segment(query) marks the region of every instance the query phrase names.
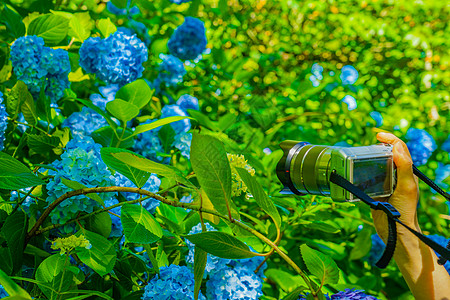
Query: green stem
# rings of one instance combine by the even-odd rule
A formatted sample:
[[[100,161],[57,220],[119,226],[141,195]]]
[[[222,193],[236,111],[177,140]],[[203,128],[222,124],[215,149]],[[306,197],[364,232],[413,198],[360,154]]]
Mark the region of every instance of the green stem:
[[[118,148],[120,144],[123,140],[123,136],[124,137],[127,126],[126,122],[123,122],[123,126],[122,130],[121,135],[118,139],[118,141],[116,145],[117,149]]]

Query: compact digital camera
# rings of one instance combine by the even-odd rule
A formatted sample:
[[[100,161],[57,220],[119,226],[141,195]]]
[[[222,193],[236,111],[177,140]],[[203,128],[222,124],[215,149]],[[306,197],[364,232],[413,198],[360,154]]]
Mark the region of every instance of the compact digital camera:
[[[329,196],[334,200],[341,201],[358,201],[350,192],[329,181],[332,170],[355,185],[371,197],[382,197],[389,196],[393,193],[395,181],[392,146],[388,144],[381,144],[358,147],[343,147],[335,146],[313,145],[306,142],[288,140],[281,142],[280,146],[284,153],[276,168],[277,176],[284,186],[281,193],[302,195],[307,194],[313,194]]]

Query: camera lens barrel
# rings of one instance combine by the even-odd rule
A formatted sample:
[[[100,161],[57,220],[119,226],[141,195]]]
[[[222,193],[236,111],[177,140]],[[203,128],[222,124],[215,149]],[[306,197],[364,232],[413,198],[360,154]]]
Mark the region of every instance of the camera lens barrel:
[[[285,141],[279,144],[284,153],[282,158],[277,165],[277,175],[284,187],[281,193],[302,195],[307,194],[330,195],[329,175],[329,168],[331,157],[331,150],[329,146],[316,145],[312,145],[306,142],[289,141]]]

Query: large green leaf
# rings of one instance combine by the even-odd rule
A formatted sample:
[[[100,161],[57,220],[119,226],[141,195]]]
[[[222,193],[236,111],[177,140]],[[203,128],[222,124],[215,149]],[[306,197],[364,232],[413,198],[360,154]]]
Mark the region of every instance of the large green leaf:
[[[3,152],[0,152],[0,189],[15,190],[44,184],[46,183],[32,173],[30,169],[14,158]]]
[[[369,252],[372,246],[372,238],[371,240],[372,231],[369,227],[365,226],[358,234],[358,235],[355,240],[355,244],[350,253],[349,259],[352,260],[357,260],[362,258],[366,256]]]
[[[217,211],[223,214],[228,214],[229,209],[231,212],[231,170],[225,149],[222,143],[214,137],[200,134],[194,132],[191,144],[191,151],[190,155],[191,159],[192,167],[202,188],[203,188]]]
[[[15,12],[7,7],[5,3],[1,14],[0,15],[0,23],[4,23],[6,25],[6,29],[7,29],[5,32],[15,38],[18,38],[25,35],[25,26],[20,15]]]
[[[140,205],[126,204],[121,207],[121,217],[125,236],[129,242],[135,243],[148,244],[155,242],[163,236],[163,232],[161,227],[152,215],[144,208]]]
[[[24,245],[27,226],[27,218],[24,212],[18,210],[13,214],[7,217],[6,220],[1,229],[1,235],[5,238],[10,255],[12,259],[13,266],[13,270],[19,270],[22,266],[23,262],[22,261],[24,249]]]
[[[67,255],[60,255],[59,253],[51,256],[45,259],[39,266],[36,271],[36,279],[40,282],[46,284],[40,284],[39,286],[42,291],[46,296],[50,298],[54,298],[58,294],[56,289],[53,289],[54,285],[52,283],[58,276],[70,264]],[[50,285],[52,288],[47,287]]]
[[[105,18],[107,19],[102,19],[98,20],[96,25],[102,34],[104,38],[106,38],[117,30],[117,29],[113,22],[111,22],[110,18]]]
[[[215,231],[210,231],[191,235],[187,235],[186,238],[198,247],[207,252],[214,255],[222,258],[233,259],[238,259],[249,258],[255,256],[255,252],[254,254],[247,245],[233,236],[227,233]]]
[[[194,255],[194,279],[195,283],[194,288],[194,299],[197,300],[199,295],[200,290],[207,262],[207,253],[197,246],[195,246]]]
[[[88,12],[83,12],[85,13],[75,13],[70,19],[69,28],[68,32],[69,36],[73,37],[78,41],[82,42],[86,39],[89,38],[90,34],[91,31],[94,26],[94,23],[90,16]]]
[[[250,191],[258,205],[270,216],[271,216],[274,221],[279,227],[281,224],[281,219],[278,211],[272,201],[271,201],[262,187],[251,174],[249,174],[247,170],[242,168],[236,168],[241,178],[244,182]]]
[[[60,139],[57,137],[49,136],[41,134],[37,135],[38,134],[28,134],[27,137],[27,143],[30,149],[36,153],[45,153],[50,152],[54,149],[58,147],[60,143]]]
[[[120,152],[110,154],[115,158],[128,166],[144,171],[154,173],[158,175],[166,177],[184,185],[190,188],[196,188],[190,181],[186,179],[182,173],[177,169],[171,166],[158,163],[152,161],[130,151],[124,151]],[[105,149],[110,149],[109,147]]]
[[[1,270],[0,271],[0,285],[4,288],[10,299],[15,299],[19,300],[24,299],[32,299],[30,295],[23,289],[7,276],[8,275]]]
[[[38,117],[36,109],[35,102],[31,94],[26,90],[27,91],[23,91],[24,95],[21,95],[25,98],[21,105],[20,109],[25,119],[29,124],[34,125],[38,122]]]
[[[69,20],[63,16],[51,14],[46,14],[40,16],[33,20],[31,22],[28,27],[27,35],[35,35],[44,39],[45,43],[51,45],[55,45],[63,41],[67,35],[69,27]]]
[[[141,133],[154,129],[158,127],[178,121],[187,118],[191,119],[193,118],[182,116],[171,116],[173,117],[169,117],[158,120],[151,123],[147,124],[140,125],[136,127],[134,132],[130,137],[134,136]]]
[[[115,100],[111,101],[106,104],[106,109],[115,117],[125,123],[130,120],[131,120],[136,117],[139,113],[139,107],[131,103],[121,99],[116,98]]]
[[[76,251],[81,261],[91,268],[102,277],[112,271],[114,265],[117,258],[115,249],[113,244],[104,237],[98,234],[89,231],[84,229],[82,229],[76,234],[79,235],[83,234],[90,243],[92,247],[90,249],[82,248],[77,249]]]
[[[329,283],[334,284],[338,283],[339,279],[339,269],[338,267],[332,258],[324,254],[309,247],[305,244],[300,246],[301,255],[309,271],[314,275],[320,280],[322,284],[327,284]]]
[[[132,181],[136,186],[140,188],[144,186],[151,174],[146,171],[126,163],[116,157],[117,154],[125,153],[145,160],[143,157],[131,151],[119,148],[105,147],[100,150],[101,156],[106,165],[116,171],[120,173]]]
[[[121,99],[133,104],[141,110],[150,100],[154,92],[154,89],[151,89],[147,83],[143,79],[139,79],[135,81],[130,83],[129,83],[122,87],[118,90],[115,96],[116,99]]]
[[[20,111],[22,104],[27,101],[27,98],[32,97],[28,90],[28,89],[25,83],[19,80],[18,80],[9,93],[6,93],[6,109],[8,114],[10,118],[16,119]]]

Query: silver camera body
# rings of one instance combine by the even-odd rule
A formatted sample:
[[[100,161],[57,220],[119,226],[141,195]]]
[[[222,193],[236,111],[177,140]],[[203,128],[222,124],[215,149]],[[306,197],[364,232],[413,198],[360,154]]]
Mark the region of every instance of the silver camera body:
[[[284,141],[279,145],[285,153],[277,166],[277,176],[284,185],[283,193],[302,195],[307,194],[315,194],[328,196],[337,201],[358,201],[352,194],[329,180],[331,172],[335,171],[340,175],[355,185],[371,197],[381,197],[390,196],[394,191],[395,179],[392,146],[387,144],[381,144],[358,147],[348,147],[313,145],[304,142],[292,141]]]

